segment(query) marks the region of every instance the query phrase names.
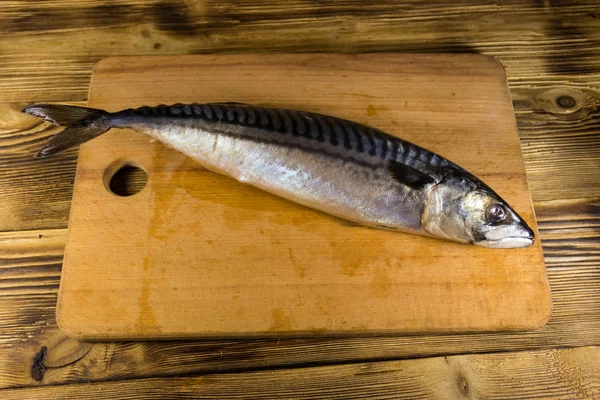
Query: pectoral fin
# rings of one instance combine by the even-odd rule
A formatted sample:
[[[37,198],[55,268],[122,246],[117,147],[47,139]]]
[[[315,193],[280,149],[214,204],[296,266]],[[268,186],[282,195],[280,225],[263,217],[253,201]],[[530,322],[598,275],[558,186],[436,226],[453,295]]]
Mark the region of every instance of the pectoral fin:
[[[398,182],[411,188],[417,190],[421,189],[426,185],[436,182],[433,178],[426,174],[408,165],[395,161],[390,160],[387,165],[387,167],[390,172]]]

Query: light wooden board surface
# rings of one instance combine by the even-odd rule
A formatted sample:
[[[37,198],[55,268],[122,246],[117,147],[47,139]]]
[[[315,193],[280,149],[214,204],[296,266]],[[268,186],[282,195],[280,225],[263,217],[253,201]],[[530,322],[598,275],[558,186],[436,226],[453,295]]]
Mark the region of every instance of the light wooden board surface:
[[[389,332],[432,332],[524,329],[538,327],[548,320],[551,308],[546,275],[539,240],[533,248],[504,251],[486,249],[415,236],[353,226],[209,172],[182,155],[133,132],[114,130],[81,147],[57,315],[60,326],[72,336],[84,338],[141,338],[271,334],[321,334]],[[490,57],[470,55],[260,55],[115,58],[101,62],[94,71],[88,104],[113,111],[132,106],[179,102],[238,101],[314,111],[367,123],[436,151],[475,173],[496,189],[533,227],[535,223],[509,95],[502,67]],[[140,165],[149,173],[148,185],[139,193],[127,198],[117,197],[105,189],[106,171],[127,161]]]

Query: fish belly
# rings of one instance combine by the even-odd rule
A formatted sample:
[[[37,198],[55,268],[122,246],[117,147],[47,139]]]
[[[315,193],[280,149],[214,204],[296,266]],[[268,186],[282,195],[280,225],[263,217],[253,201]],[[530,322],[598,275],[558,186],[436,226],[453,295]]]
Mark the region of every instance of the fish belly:
[[[155,138],[190,157],[207,169],[233,178],[299,204],[348,220],[364,225],[421,233],[420,223],[426,195],[422,192],[399,184],[385,168],[357,163],[349,159],[280,143],[270,143],[251,140],[243,135],[225,134],[217,129],[205,129],[194,126],[176,126],[133,127]]]

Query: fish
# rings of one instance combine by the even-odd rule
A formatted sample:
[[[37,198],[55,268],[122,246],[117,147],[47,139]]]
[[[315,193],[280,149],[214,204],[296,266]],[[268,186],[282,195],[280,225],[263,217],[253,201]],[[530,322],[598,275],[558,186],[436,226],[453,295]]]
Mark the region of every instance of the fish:
[[[463,168],[440,155],[371,126],[332,116],[304,111],[228,102],[147,106],[114,112],[85,107],[57,104],[36,104],[25,107],[22,112],[66,128],[46,142],[35,157],[48,157],[93,139],[113,128],[127,128],[145,134],[186,155],[210,171],[225,175],[296,203],[365,226],[421,235],[490,248],[524,248],[532,245],[535,240],[534,232],[509,204],[481,180]]]

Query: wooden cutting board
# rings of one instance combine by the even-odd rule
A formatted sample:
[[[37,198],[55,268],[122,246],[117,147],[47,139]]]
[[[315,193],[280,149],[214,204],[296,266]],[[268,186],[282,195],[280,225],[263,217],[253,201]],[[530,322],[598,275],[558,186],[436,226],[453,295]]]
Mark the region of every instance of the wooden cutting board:
[[[205,170],[181,154],[130,130],[114,130],[81,146],[57,311],[58,324],[71,336],[86,339],[132,339],[241,336],[273,334],[304,335],[519,330],[539,327],[547,321],[552,309],[540,241],[529,249],[495,250],[355,226]],[[532,227],[536,225],[517,133],[515,118],[503,68],[494,59],[479,55],[325,54],[254,55],[211,55],[109,58],[95,67],[89,94],[89,106],[111,110],[163,103],[234,101],[319,112],[366,123],[440,153],[476,174],[499,192]],[[147,171],[148,183],[139,193],[128,197],[118,196],[106,189],[113,173],[123,165],[136,165]]]

